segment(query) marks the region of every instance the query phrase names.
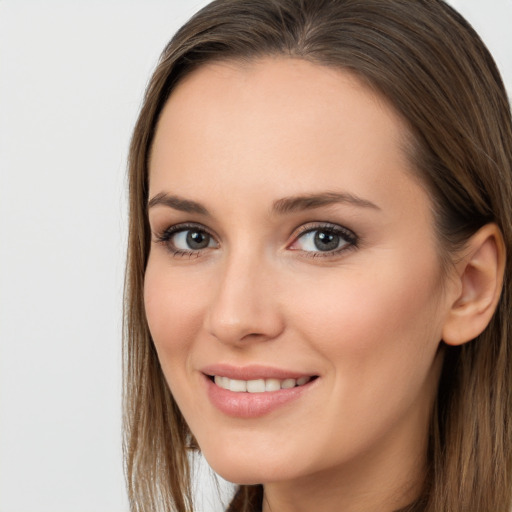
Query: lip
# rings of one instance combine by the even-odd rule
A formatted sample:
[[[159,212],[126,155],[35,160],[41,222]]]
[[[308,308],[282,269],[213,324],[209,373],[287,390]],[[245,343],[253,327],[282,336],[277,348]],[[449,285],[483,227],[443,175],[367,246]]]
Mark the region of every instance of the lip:
[[[200,371],[206,375],[213,376],[217,375],[227,377],[231,379],[247,380],[264,379],[268,379],[273,378],[281,380],[292,378],[296,379],[307,376],[313,376],[313,374],[306,373],[272,367],[261,365],[235,366],[227,364],[216,364],[203,367]]]
[[[224,389],[216,385],[209,376],[216,375],[224,376],[233,379],[247,380],[275,378],[281,380],[288,378],[297,379],[301,377],[314,375],[299,372],[257,365],[242,367],[237,367],[221,364],[204,367],[202,371],[208,397],[213,406],[226,415],[231,417],[248,419],[262,417],[301,398],[304,394],[308,393],[318,380],[317,378],[310,381],[303,385],[292,388],[260,393],[234,392]]]

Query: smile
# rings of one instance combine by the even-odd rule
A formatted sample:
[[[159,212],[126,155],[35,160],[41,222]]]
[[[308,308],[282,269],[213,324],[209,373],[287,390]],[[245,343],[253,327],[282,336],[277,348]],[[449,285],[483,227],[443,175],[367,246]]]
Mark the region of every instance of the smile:
[[[217,364],[216,368],[210,367],[207,372],[203,369],[203,381],[206,385],[206,391],[211,404],[222,413],[228,416],[247,419],[260,417],[281,409],[285,405],[299,401],[302,396],[309,396],[313,389],[317,388],[317,384],[320,379],[318,375],[301,375],[293,372],[258,366],[246,368],[239,368]]]
[[[304,376],[297,379],[292,378],[288,378],[280,380],[275,378],[247,380],[232,379],[224,376],[215,375],[215,376],[210,377],[218,387],[232,392],[241,393],[256,393],[273,392],[285,389],[289,389],[305,385],[314,377]]]

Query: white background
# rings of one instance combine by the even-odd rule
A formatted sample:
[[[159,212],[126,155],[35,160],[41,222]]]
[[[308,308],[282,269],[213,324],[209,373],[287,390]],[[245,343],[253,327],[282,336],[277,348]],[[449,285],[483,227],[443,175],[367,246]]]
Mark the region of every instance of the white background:
[[[126,216],[125,173],[128,142],[146,83],[164,45],[176,30],[205,0],[118,0],[74,1],[0,0],[0,512],[127,512],[122,470],[120,423],[121,373],[121,310]],[[512,92],[512,0],[455,0],[451,2],[472,22],[492,50]],[[213,505],[201,504],[198,512],[214,511]],[[201,492],[208,485],[200,481]]]

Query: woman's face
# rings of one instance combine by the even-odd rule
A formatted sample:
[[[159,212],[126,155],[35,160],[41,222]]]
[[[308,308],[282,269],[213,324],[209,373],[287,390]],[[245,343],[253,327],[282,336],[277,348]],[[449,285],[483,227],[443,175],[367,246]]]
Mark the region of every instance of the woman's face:
[[[158,125],[150,161],[149,218],[153,237],[145,281],[145,303],[148,322],[163,372],[182,413],[211,466],[225,478],[240,483],[308,482],[342,475],[355,483],[359,475],[385,485],[414,478],[422,471],[430,410],[438,380],[440,361],[438,347],[448,306],[436,244],[430,198],[414,175],[404,149],[407,142],[407,128],[387,103],[349,73],[296,59],[268,58],[249,63],[219,63],[202,66],[180,83],[167,102]]]

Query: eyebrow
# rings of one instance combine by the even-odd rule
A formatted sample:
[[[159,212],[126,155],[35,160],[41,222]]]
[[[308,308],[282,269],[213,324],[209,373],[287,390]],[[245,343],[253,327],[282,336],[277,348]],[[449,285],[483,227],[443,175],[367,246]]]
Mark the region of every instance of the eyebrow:
[[[305,210],[313,209],[339,203],[343,203],[365,208],[380,210],[378,206],[370,201],[349,193],[324,192],[323,193],[286,197],[275,201],[272,207],[272,212],[278,214],[285,214]],[[174,209],[180,211],[199,214],[209,216],[210,214],[206,208],[200,203],[174,195],[171,195],[161,192],[148,201],[148,209],[158,205],[166,206]]]
[[[365,208],[380,210],[378,206],[370,201],[362,198],[350,193],[325,192],[325,193],[295,196],[283,198],[274,202],[272,210],[279,214],[284,214],[302,210],[313,209],[338,203],[343,203]]]
[[[191,200],[185,199],[181,197],[173,195],[169,195],[163,192],[154,196],[148,203],[148,209],[158,205],[170,207],[176,210],[191,213],[195,213],[208,216],[209,214],[208,210],[201,204]]]

